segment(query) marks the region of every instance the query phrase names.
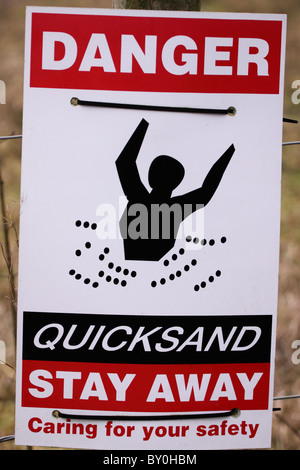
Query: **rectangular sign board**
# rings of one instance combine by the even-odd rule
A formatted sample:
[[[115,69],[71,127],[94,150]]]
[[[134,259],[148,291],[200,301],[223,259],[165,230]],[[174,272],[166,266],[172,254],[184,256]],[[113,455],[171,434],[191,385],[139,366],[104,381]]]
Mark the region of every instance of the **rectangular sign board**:
[[[269,447],[271,438],[279,247],[282,116],[286,17],[282,15],[235,14],[27,7],[26,26],[19,275],[16,428],[16,444],[95,449],[223,449]]]

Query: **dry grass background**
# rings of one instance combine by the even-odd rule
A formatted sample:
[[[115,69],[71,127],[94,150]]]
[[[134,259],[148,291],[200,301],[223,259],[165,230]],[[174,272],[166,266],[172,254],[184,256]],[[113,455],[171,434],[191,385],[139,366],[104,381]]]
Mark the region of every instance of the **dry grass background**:
[[[282,208],[278,316],[275,381],[275,396],[300,394],[300,365],[293,364],[291,357],[293,352],[292,345],[294,340],[300,339],[300,146],[283,147]],[[0,135],[21,134],[22,128],[23,62],[24,48],[25,5],[50,6],[111,7],[111,0],[41,0],[37,1],[11,0],[0,0],[0,79],[6,83],[6,104],[0,104]],[[263,13],[286,13],[288,19],[284,108],[284,116],[300,120],[300,105],[293,104],[291,100],[293,80],[300,80],[300,4],[298,0],[202,0],[202,11],[252,12]],[[18,231],[21,140],[0,141],[0,170],[4,184],[7,214],[5,223],[9,231],[14,270],[17,280]],[[300,450],[300,399],[275,402],[275,406],[281,406],[281,412],[274,413],[272,446],[272,450]],[[7,266],[0,250],[0,339],[6,343],[6,361],[13,367],[15,363],[15,345],[13,333],[11,310],[12,297],[9,291]],[[14,433],[14,372],[10,367],[0,364],[0,437]],[[300,140],[300,123],[283,125],[283,141]],[[15,446],[13,440],[0,445],[1,450],[23,449]],[[0,243],[3,243],[3,222],[0,218]]]

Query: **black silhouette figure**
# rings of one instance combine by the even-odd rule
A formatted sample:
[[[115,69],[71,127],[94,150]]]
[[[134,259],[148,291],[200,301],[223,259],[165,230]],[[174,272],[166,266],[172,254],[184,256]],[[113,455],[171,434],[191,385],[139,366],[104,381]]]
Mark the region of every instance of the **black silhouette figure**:
[[[132,260],[139,260],[158,261],[173,248],[181,222],[189,215],[207,204],[213,196],[231,159],[235,149],[233,143],[211,168],[200,188],[179,196],[172,197],[172,192],[181,182],[185,173],[183,165],[175,159],[169,156],[163,155],[156,157],[150,165],[148,177],[152,192],[147,190],[141,180],[136,162],[140,150],[149,124],[143,118],[116,161],[116,165],[121,185],[128,202],[127,206],[120,220],[120,229],[123,240],[125,259]]]

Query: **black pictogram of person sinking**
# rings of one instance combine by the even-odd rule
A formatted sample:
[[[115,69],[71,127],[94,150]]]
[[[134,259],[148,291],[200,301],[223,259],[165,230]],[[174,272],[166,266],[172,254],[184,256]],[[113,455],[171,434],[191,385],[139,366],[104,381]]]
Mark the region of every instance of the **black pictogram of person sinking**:
[[[116,166],[121,185],[128,202],[120,220],[120,231],[123,239],[125,259],[130,260],[158,261],[170,251],[174,246],[180,224],[191,214],[207,205],[212,198],[220,183],[224,173],[235,151],[233,143],[214,164],[205,178],[202,186],[183,195],[172,197],[172,192],[180,183],[184,177],[185,171],[184,166],[172,156],[160,155],[153,160],[150,166],[148,175],[149,185],[153,189],[149,192],[141,180],[136,162],[149,125],[146,120],[142,119],[125,146],[116,161]],[[136,219],[137,223],[131,223]]]

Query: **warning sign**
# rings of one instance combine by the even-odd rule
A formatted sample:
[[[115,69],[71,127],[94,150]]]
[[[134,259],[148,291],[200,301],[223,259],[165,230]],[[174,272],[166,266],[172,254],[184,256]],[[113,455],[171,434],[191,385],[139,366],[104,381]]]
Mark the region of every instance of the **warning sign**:
[[[52,8],[29,7],[26,16],[26,28],[18,326],[18,365],[16,418],[16,444],[98,449],[220,449],[269,447],[271,435],[279,247],[282,101],[285,37],[285,16]]]

